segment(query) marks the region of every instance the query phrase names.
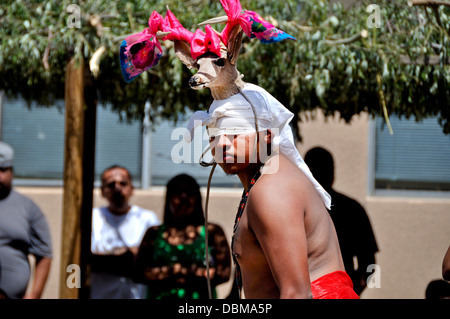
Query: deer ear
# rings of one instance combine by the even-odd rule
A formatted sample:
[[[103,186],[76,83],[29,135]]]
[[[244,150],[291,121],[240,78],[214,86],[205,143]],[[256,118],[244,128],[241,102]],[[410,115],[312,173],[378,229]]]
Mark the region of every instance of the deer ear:
[[[186,41],[182,40],[175,40],[174,43],[175,52],[177,56],[182,62],[184,64],[190,69],[195,68],[196,70],[196,60],[193,59],[191,55],[191,48],[189,44]]]
[[[232,65],[235,65],[237,61],[242,43],[243,31],[242,27],[238,24],[236,24],[236,25],[231,31],[228,36],[227,56],[229,60]]]

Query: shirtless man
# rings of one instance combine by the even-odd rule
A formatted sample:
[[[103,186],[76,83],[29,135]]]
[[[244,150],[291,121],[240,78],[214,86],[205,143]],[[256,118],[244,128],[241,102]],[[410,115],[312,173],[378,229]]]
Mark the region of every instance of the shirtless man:
[[[232,250],[237,270],[237,281],[241,279],[245,297],[250,299],[269,298],[358,298],[352,287],[351,280],[345,272],[337,237],[332,221],[326,209],[326,193],[303,165],[303,161],[295,148],[290,128],[287,124],[292,117],[288,117],[279,124],[278,118],[284,116],[288,110],[266,92],[259,88],[247,84],[243,91],[252,102],[253,113],[241,109],[246,103],[251,112],[250,104],[238,94],[228,101],[215,101],[209,111],[210,117],[208,128],[212,153],[216,162],[228,174],[237,174],[244,188],[244,192],[236,221],[232,243]],[[271,125],[280,130],[279,143],[273,147],[274,137],[272,133]],[[265,144],[273,150],[268,159],[260,149]],[[260,133],[255,133],[255,122],[250,114],[256,114]],[[235,131],[241,134],[226,134]],[[229,111],[216,111],[223,108]],[[254,152],[258,155],[255,161]]]

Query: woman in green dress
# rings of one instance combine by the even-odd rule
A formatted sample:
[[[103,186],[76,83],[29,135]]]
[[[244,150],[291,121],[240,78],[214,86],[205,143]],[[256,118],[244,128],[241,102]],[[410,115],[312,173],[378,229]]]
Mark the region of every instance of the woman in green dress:
[[[185,174],[180,174],[171,179],[166,186],[166,191],[164,220],[162,225],[149,228],[143,238],[137,255],[134,280],[148,285],[148,299],[176,298],[189,299],[206,299],[210,296],[207,281],[206,250],[205,236],[208,232],[209,273],[212,298],[217,298],[215,287],[220,284],[226,282],[230,279],[231,263],[230,246],[221,227],[208,222],[208,231],[206,233],[200,188],[195,179]]]

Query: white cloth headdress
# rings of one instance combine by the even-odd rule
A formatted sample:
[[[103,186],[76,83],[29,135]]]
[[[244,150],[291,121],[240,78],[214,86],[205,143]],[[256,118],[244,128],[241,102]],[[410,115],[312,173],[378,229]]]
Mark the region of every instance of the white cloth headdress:
[[[192,140],[195,129],[198,125],[203,125],[207,126],[209,135],[235,134],[233,135],[255,132],[255,112],[257,121],[258,130],[261,131],[269,129],[278,129],[279,133],[272,142],[274,146],[279,148],[279,152],[294,163],[309,179],[313,184],[327,208],[330,209],[331,205],[331,197],[313,176],[309,168],[299,153],[295,145],[292,131],[288,123],[293,119],[293,114],[263,88],[249,83],[246,83],[242,91],[243,94],[238,93],[224,100],[214,100],[210,107],[208,112],[204,111],[198,111],[193,114],[188,125],[188,131],[184,138],[189,142]],[[253,110],[247,98],[250,100],[255,110]]]

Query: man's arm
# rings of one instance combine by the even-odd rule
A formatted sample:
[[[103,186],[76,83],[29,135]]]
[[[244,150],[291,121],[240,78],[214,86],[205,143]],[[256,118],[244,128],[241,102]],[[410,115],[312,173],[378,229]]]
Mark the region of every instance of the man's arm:
[[[368,277],[373,273],[371,273],[367,271],[369,265],[371,265],[375,264],[375,253],[367,252],[363,252],[365,253],[360,253],[356,256],[357,258],[358,267],[357,272],[359,276],[359,281],[358,283],[354,285],[354,289],[357,294],[361,294],[363,290],[367,287],[367,281]]]
[[[31,291],[23,298],[32,299],[40,299],[46,283],[50,270],[52,259],[52,247],[50,230],[46,218],[38,206],[32,201],[32,208],[30,212],[30,228],[31,246],[28,252],[35,257],[35,263],[34,278],[31,287]]]
[[[354,290],[358,295],[362,293],[367,286],[367,279],[372,273],[367,271],[368,266],[376,264],[375,255],[378,250],[378,248],[373,230],[367,214],[364,208],[357,202],[353,200],[353,205],[349,205],[352,209],[354,225],[356,225],[355,230],[357,235],[355,244],[356,246],[356,255],[358,267],[357,272],[359,275],[359,284],[354,284]]]
[[[306,234],[304,220],[304,208],[301,195],[294,196],[292,191],[286,183],[275,183],[272,177],[266,179],[265,183],[256,184],[250,193],[247,210],[249,226],[253,231],[264,253],[271,270],[274,279],[279,289],[281,299],[312,298],[308,265],[308,254]]]
[[[442,268],[442,275],[445,280],[450,281],[450,245],[449,247],[444,258]]]
[[[24,299],[40,299],[47,281],[51,266],[52,258],[46,257],[40,257],[36,256],[36,261],[34,277],[31,287],[31,291],[22,298]]]

